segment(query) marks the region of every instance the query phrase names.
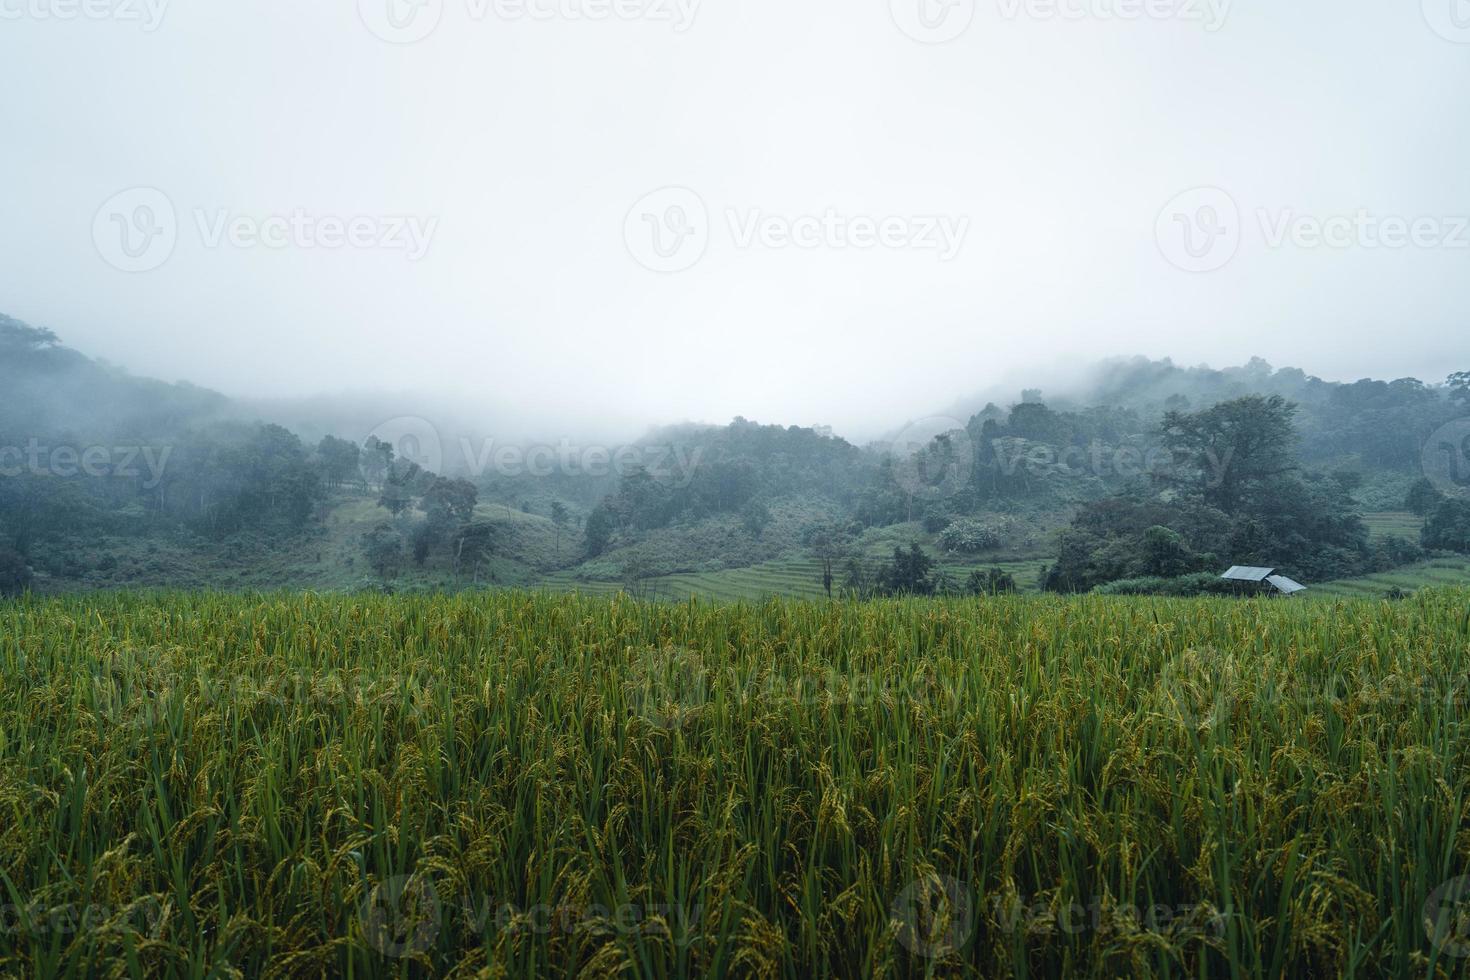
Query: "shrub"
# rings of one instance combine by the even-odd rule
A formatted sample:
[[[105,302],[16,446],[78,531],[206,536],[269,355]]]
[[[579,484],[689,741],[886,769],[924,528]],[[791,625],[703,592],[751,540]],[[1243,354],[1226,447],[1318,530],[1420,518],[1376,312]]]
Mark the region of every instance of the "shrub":
[[[1371,568],[1375,571],[1386,571],[1423,561],[1427,556],[1425,550],[1417,544],[1407,539],[1395,536],[1388,536],[1372,546]]]
[[[1199,573],[1190,575],[1170,578],[1156,577],[1143,577],[1120,580],[1095,587],[1094,593],[1101,595],[1128,596],[1140,596],[1151,595],[1177,597],[1190,597],[1210,595],[1233,595],[1234,590],[1230,583],[1211,573]]]
[[[23,556],[11,548],[0,547],[0,596],[19,596],[30,588],[32,581],[32,571]]]
[[[1439,503],[1423,532],[1423,543],[1426,548],[1446,550],[1463,553],[1470,552],[1470,501],[1459,499],[1450,499]]]
[[[965,587],[965,593],[971,596],[1013,594],[1019,590],[1014,577],[1001,569],[996,568],[987,571],[975,570],[970,574]]]
[[[941,534],[940,544],[946,551],[967,554],[972,554],[997,548],[1004,542],[1000,530],[972,519],[961,519],[950,524]]]

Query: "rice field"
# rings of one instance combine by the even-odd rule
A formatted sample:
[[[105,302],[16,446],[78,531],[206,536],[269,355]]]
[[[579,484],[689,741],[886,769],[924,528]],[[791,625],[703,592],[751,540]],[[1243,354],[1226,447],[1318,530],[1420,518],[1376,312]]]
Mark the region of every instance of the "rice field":
[[[1397,537],[1416,543],[1420,540],[1421,532],[1424,526],[1424,519],[1409,512],[1377,512],[1364,515],[1364,522],[1367,526],[1371,539],[1378,540],[1387,537]]]
[[[649,603],[575,595],[386,596],[117,594],[0,603],[0,976],[513,976],[1465,976],[1470,952],[1470,590],[1434,589],[1398,603],[1364,600],[1296,602],[1035,597],[883,602]]]
[[[1398,568],[1391,571],[1353,579],[1314,585],[1310,595],[1338,598],[1380,598],[1396,590],[1406,593],[1429,587],[1470,587],[1470,559],[1462,557],[1447,557]]]
[[[821,563],[815,559],[789,558],[742,568],[654,577],[647,580],[643,586],[646,596],[667,600],[684,601],[693,598],[722,602],[757,601],[778,597],[815,600],[825,598]],[[1006,559],[989,562],[962,562],[942,561],[938,567],[958,586],[963,586],[972,571],[999,568],[1014,576],[1021,593],[1039,593],[1040,571],[1053,561],[1046,558]],[[622,582],[580,580],[572,573],[558,573],[545,579],[545,588],[557,592],[576,592],[588,595],[611,596],[625,589]],[[840,591],[846,572],[838,566],[834,571],[836,589]]]

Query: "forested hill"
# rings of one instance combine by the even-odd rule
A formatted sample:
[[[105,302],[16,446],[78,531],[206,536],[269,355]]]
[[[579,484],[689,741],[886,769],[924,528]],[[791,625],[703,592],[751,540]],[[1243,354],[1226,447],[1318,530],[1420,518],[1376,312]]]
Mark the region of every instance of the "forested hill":
[[[748,586],[779,591],[819,575],[824,591],[942,591],[977,564],[1027,565],[1034,582],[1066,592],[1141,578],[1177,579],[1243,555],[1323,579],[1364,573],[1423,558],[1422,546],[1455,549],[1462,517],[1445,498],[1446,480],[1425,481],[1424,456],[1447,424],[1470,413],[1470,378],[1333,383],[1256,361],[1220,371],[1138,359],[1103,363],[1087,383],[1064,395],[1029,389],[938,427],[896,425],[897,439],[858,447],[824,429],[751,423],[668,426],[629,446],[587,446],[567,432],[574,459],[551,447],[461,438],[443,422],[441,457],[430,462],[414,443],[370,439],[317,422],[298,432],[254,419],[238,403],[206,389],[139,378],[67,348],[50,331],[0,316],[0,587],[51,590],[127,585],[305,586],[327,588],[557,584],[580,589],[751,568],[778,570]],[[1398,540],[1370,542],[1360,514],[1415,509],[1425,523]],[[1441,446],[1458,465],[1469,446]],[[985,587],[1005,586],[1004,576],[990,568]]]
[[[1200,409],[1249,395],[1278,395],[1297,405],[1298,451],[1308,462],[1339,461],[1355,456],[1368,466],[1398,468],[1416,466],[1425,438],[1454,411],[1454,386],[1436,378],[1428,382],[1410,378],[1389,381],[1366,379],[1347,383],[1326,381],[1293,367],[1276,369],[1259,357],[1242,366],[1217,369],[1205,366],[1183,367],[1167,359],[1158,360],[1137,357],[1109,360],[1094,367],[1083,380],[1053,391],[1032,389],[1017,393],[1021,401],[1042,402],[1059,413],[1086,414],[1089,408],[1101,406],[1132,411],[1141,421],[1156,420],[1169,411]],[[976,414],[999,417],[1005,413],[993,403],[970,398],[954,409],[964,419]],[[1464,376],[1455,377],[1464,391]]]
[[[47,438],[70,433],[82,438],[151,438],[179,432],[217,418],[226,408],[229,400],[217,393],[187,384],[170,384],[139,377],[96,361],[62,345],[50,330],[33,327],[0,313],[0,387],[6,394],[0,401],[0,433],[24,445],[31,437]]]

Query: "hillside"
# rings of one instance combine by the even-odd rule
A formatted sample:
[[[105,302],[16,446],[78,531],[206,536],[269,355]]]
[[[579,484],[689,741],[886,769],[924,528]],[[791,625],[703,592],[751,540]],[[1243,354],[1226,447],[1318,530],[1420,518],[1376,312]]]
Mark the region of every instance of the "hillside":
[[[1222,563],[1272,563],[1310,582],[1387,582],[1387,573],[1439,560],[1470,534],[1455,510],[1436,524],[1429,512],[1457,488],[1436,472],[1420,515],[1403,509],[1426,476],[1427,449],[1470,405],[1463,375],[1437,386],[1408,379],[1338,384],[1259,362],[1220,371],[1138,359],[1101,364],[1085,383],[1051,401],[1033,389],[1004,407],[988,403],[966,422],[909,429],[887,442],[858,447],[823,429],[762,424],[740,418],[725,426],[675,424],[622,447],[583,447],[580,463],[508,469],[482,448],[478,466],[449,452],[427,469],[417,442],[359,442],[318,426],[365,410],[359,402],[311,401],[316,420],[297,432],[250,417],[250,409],[206,389],[139,378],[69,350],[49,331],[0,317],[0,379],[9,394],[0,406],[0,490],[0,578],[45,592],[127,587],[306,588],[321,590],[520,587],[724,598],[826,594],[829,574],[834,590],[950,591],[998,569],[1018,590],[1079,590],[1133,575],[1204,573]],[[1268,434],[1276,462],[1227,457],[1231,496],[1212,486],[1211,458],[1185,450],[1209,426],[1253,425]],[[534,459],[547,445],[486,442],[512,459]],[[897,553],[918,547],[920,566],[900,584]],[[1151,527],[1178,538],[1167,555],[1143,540]]]

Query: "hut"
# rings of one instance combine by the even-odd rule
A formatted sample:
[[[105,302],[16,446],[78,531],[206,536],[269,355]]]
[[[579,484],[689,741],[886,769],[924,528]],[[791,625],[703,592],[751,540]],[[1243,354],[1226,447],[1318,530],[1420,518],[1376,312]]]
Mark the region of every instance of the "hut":
[[[1278,574],[1275,568],[1247,566],[1233,566],[1221,576],[1222,579],[1236,584],[1238,591],[1245,593],[1255,593],[1282,596],[1293,596],[1305,591],[1307,587],[1286,576]]]

